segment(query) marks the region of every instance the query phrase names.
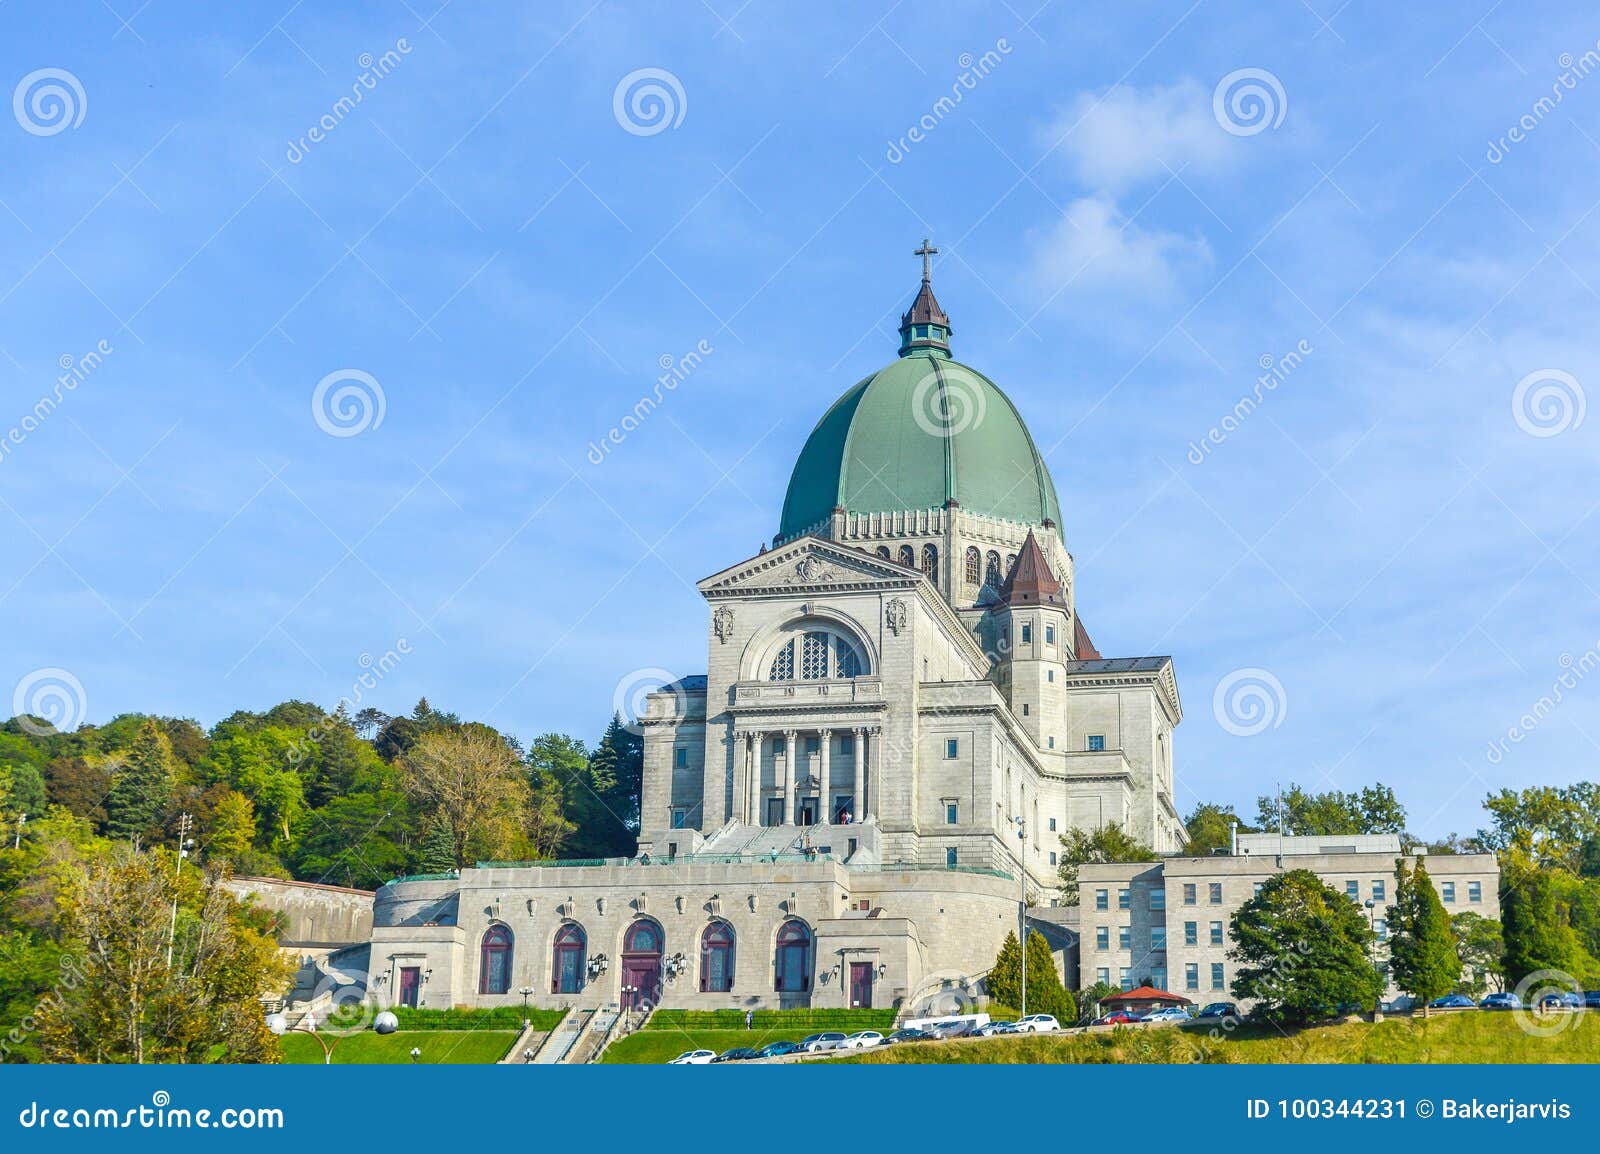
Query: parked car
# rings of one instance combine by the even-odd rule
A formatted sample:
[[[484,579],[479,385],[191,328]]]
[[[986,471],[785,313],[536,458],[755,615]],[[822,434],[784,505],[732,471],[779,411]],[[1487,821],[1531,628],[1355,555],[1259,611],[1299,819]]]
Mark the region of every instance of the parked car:
[[[757,1050],[749,1047],[736,1047],[725,1051],[714,1058],[713,1064],[753,1060],[760,1056]]]
[[[1053,1032],[1060,1029],[1059,1023],[1053,1015],[1045,1014],[1033,1014],[1022,1017],[1015,1022],[1014,1033],[1041,1032]]]
[[[799,1043],[784,1040],[770,1043],[760,1049],[757,1053],[760,1058],[770,1058],[787,1056],[801,1051],[802,1047]]]
[[[883,1044],[884,1036],[881,1032],[873,1030],[864,1030],[850,1034],[834,1047],[839,1050],[863,1049],[872,1048]]]
[[[822,1052],[832,1049],[845,1040],[846,1035],[841,1032],[823,1032],[810,1035],[803,1039],[799,1046],[804,1052],[813,1054]]]
[[[1237,1022],[1241,1020],[1237,1004],[1230,1002],[1216,1002],[1205,1005],[1196,1016],[1194,1020],[1198,1022],[1203,1021],[1207,1022],[1230,1021]]]
[[[1118,1009],[1110,1012],[1092,1021],[1091,1026],[1138,1024],[1142,1019],[1138,1014],[1125,1010]]]
[[[970,1022],[959,1020],[947,1020],[934,1023],[925,1028],[930,1037],[939,1040],[965,1036],[972,1032],[974,1027]]]
[[[1539,1009],[1546,1012],[1565,1011],[1579,1011],[1585,1008],[1584,997],[1574,992],[1553,992],[1546,995],[1539,1000]]]
[[[1518,1010],[1523,1008],[1521,1000],[1517,994],[1509,992],[1499,992],[1486,995],[1479,1004],[1481,1010]]]
[[[896,1030],[887,1036],[884,1040],[884,1045],[894,1045],[913,1042],[920,1042],[938,1040],[927,1031],[922,1029],[908,1027]]]
[[[976,1037],[988,1037],[1017,1033],[1017,1023],[1009,1020],[992,1021],[972,1031],[972,1035]]]
[[[1586,1009],[1600,1009],[1600,991],[1586,991],[1584,995],[1584,1005]]]
[[[1169,1006],[1150,1011],[1142,1016],[1141,1020],[1146,1023],[1157,1022],[1174,1022],[1185,1023],[1190,1021],[1190,1014],[1186,1009],[1176,1006]]]
[[[1475,1008],[1475,1004],[1470,997],[1459,994],[1451,994],[1435,999],[1427,1004],[1430,1009],[1468,1009]]]
[[[677,1065],[710,1064],[718,1057],[714,1051],[702,1049],[684,1052],[671,1060],[666,1064]]]

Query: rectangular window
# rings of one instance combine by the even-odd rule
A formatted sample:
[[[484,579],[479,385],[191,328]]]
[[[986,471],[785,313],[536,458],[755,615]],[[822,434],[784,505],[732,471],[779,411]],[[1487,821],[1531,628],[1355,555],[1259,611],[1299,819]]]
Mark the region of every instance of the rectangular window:
[[[1454,904],[1456,900],[1456,889],[1454,881],[1446,881],[1441,884],[1442,900],[1446,904]]]
[[[1056,640],[1056,632],[1053,624],[1046,624],[1045,631],[1045,641],[1047,645],[1055,646]]]
[[[1102,951],[1109,950],[1109,927],[1102,925],[1096,928],[1096,949]]]
[[[1118,928],[1118,948],[1122,950],[1127,950],[1131,949],[1131,926],[1123,925]]]
[[[1099,910],[1105,910],[1109,908],[1109,891],[1103,888],[1095,890],[1095,908]]]
[[[1166,930],[1164,926],[1151,927],[1150,934],[1150,948],[1153,950],[1166,950]]]
[[[1131,890],[1124,888],[1118,889],[1118,908],[1126,910],[1131,908]]]
[[[946,863],[947,867],[955,867],[958,863],[958,852],[956,847],[948,847],[946,850]]]
[[[1373,879],[1371,883],[1371,899],[1375,902],[1382,902],[1386,900],[1386,883],[1385,879]]]
[[[806,753],[814,753],[819,752],[820,746],[820,739],[816,736],[809,736],[805,738],[804,749]]]
[[[688,748],[680,747],[675,749],[675,765],[679,768],[685,768],[688,764]]]
[[[1223,922],[1219,921],[1211,921],[1209,928],[1209,940],[1211,945],[1216,946],[1220,946],[1224,944],[1224,931]]]
[[[675,829],[684,828],[686,819],[686,811],[682,808],[672,808],[670,818],[670,827]]]
[[[1183,905],[1195,905],[1197,901],[1197,887],[1195,883],[1185,883],[1183,886]]]
[[[1030,707],[1028,703],[1024,703],[1022,707],[1022,714],[1025,718],[1030,715]]]
[[[1193,921],[1186,921],[1184,924],[1184,944],[1188,946],[1194,946],[1198,944],[1197,922]]]
[[[1055,748],[1055,737],[1051,735],[1048,739],[1048,748],[1052,749]]]
[[[854,753],[854,739],[853,734],[845,734],[840,736],[839,741],[839,746],[841,754],[850,755]]]
[[[1149,909],[1153,911],[1165,911],[1165,889],[1157,888],[1149,891],[1148,898]]]
[[[1047,682],[1052,683],[1054,682],[1054,669],[1049,669],[1047,672]]]
[[[1151,976],[1151,983],[1155,988],[1163,990],[1167,989],[1167,969],[1163,966],[1152,967]]]
[[[1122,990],[1127,991],[1133,989],[1133,979],[1131,969],[1126,967],[1121,967],[1119,973],[1119,984]]]
[[[1222,904],[1222,887],[1221,883],[1209,883],[1209,904],[1218,905]]]
[[[1105,740],[1104,735],[1088,735],[1086,749],[1091,752],[1102,752],[1105,748]]]
[[[1021,642],[1024,644],[1031,644],[1031,639],[1032,635],[1031,624],[1024,622],[1021,626]]]
[[[778,754],[783,754],[786,749],[786,739],[782,737],[775,737],[773,740],[773,751]]]
[[[1388,938],[1388,930],[1387,921],[1383,919],[1377,919],[1374,923],[1374,929],[1376,936],[1379,941],[1386,941]]]
[[[1048,828],[1051,833],[1057,831],[1057,819],[1053,817],[1048,819]]]
[[[946,824],[953,825],[958,824],[958,803],[952,802],[946,803]]]
[[[1481,903],[1482,899],[1482,884],[1478,881],[1471,881],[1467,883],[1468,885],[1468,899],[1470,903]]]
[[[1197,963],[1185,963],[1185,986],[1186,990],[1194,991],[1198,990],[1200,985],[1199,978],[1199,967]]]
[[[1223,963],[1213,963],[1211,966],[1211,988],[1214,990],[1221,990],[1225,989],[1225,972]]]
[[[1054,850],[1049,853],[1049,864],[1053,866],[1058,864],[1057,858],[1057,854]]]
[[[1101,985],[1109,985],[1110,970],[1106,967],[1101,967],[1096,970],[1097,983]]]
[[[1360,886],[1358,880],[1347,880],[1345,884],[1346,895],[1353,901],[1360,902]]]
[[[957,759],[959,751],[959,740],[954,738],[946,739],[945,748],[945,759]]]

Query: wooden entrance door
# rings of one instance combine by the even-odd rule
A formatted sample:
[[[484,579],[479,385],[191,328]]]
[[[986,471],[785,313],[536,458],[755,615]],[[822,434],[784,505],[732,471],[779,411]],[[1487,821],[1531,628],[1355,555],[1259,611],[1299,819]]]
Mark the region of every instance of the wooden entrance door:
[[[872,991],[875,967],[872,963],[852,962],[850,966],[850,1008],[872,1008]]]
[[[419,996],[421,971],[420,967],[404,967],[400,969],[399,1004],[403,1006],[415,1009],[419,1004]]]

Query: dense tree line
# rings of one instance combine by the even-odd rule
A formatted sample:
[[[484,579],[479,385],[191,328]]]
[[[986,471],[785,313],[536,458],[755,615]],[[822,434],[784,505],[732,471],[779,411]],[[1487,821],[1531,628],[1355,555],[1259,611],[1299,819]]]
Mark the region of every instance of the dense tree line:
[[[58,734],[39,718],[15,718],[0,727],[0,813],[9,846],[48,814],[70,814],[95,835],[144,847],[174,844],[180,814],[192,814],[198,861],[245,874],[372,888],[399,874],[454,870],[478,861],[621,856],[633,853],[638,830],[643,739],[615,717],[593,750],[568,735],[543,734],[525,748],[515,737],[435,709],[424,699],[407,715],[391,717],[373,709],[328,712],[314,703],[290,700],[261,713],[238,711],[206,730],[191,720],[133,714]]]

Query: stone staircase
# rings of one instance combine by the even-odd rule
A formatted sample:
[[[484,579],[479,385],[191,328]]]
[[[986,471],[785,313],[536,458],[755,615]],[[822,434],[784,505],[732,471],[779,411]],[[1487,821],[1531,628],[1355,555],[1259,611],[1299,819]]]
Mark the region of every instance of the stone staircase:
[[[616,1009],[602,1009],[594,1012],[585,1029],[567,1052],[562,1060],[564,1064],[586,1064],[595,1060],[606,1045],[621,1015]]]
[[[596,1012],[594,1009],[583,1009],[573,1008],[567,1013],[545,1039],[533,1058],[533,1064],[559,1064],[565,1062],[568,1054],[580,1038]]]
[[[733,824],[721,829],[706,843],[701,852],[721,855],[762,856],[798,852],[805,829],[794,826],[752,826]],[[805,827],[814,831],[822,827]]]

